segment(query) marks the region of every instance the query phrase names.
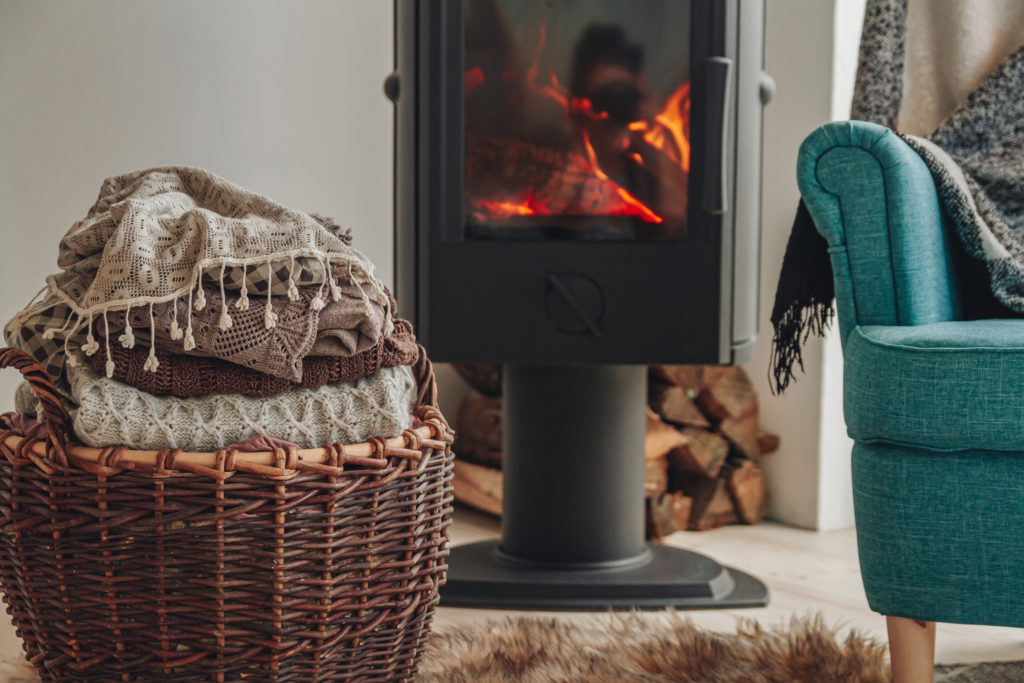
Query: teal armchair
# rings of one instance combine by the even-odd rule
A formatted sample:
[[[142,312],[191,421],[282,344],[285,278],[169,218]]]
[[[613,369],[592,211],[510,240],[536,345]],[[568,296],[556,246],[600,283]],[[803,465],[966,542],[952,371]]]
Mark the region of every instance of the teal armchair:
[[[829,245],[844,358],[844,410],[848,431],[853,440],[853,485],[860,563],[865,590],[872,609],[888,617],[895,680],[931,680],[935,621],[1024,627],[1024,533],[1018,527],[1024,519],[1024,319],[966,319],[964,289],[970,263],[945,220],[932,177],[920,157],[899,137],[884,127],[862,122],[842,122],[821,126],[802,143],[798,164],[798,184],[810,214]]]

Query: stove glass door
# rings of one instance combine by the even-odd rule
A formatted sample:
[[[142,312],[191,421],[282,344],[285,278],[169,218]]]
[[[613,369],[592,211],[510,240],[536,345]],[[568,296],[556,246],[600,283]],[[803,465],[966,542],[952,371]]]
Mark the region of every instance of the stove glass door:
[[[690,168],[690,56],[691,0],[464,0],[465,238],[485,240],[680,240],[686,237]]]

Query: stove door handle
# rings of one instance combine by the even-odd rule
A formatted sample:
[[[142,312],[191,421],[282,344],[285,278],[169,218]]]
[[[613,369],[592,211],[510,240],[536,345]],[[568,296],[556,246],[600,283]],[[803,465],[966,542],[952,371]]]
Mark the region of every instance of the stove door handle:
[[[700,180],[702,188],[701,207],[706,213],[717,215],[726,212],[729,205],[728,199],[727,156],[727,136],[733,60],[725,57],[712,57],[704,60],[705,78],[705,119],[707,148],[704,154],[703,176]]]

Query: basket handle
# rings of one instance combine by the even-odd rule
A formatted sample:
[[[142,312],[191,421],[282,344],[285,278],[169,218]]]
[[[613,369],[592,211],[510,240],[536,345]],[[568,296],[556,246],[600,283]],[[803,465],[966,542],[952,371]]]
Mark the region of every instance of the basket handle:
[[[432,365],[423,346],[418,344],[419,354],[413,368],[413,372],[418,386],[417,405],[427,405],[437,408],[437,388]]]
[[[71,417],[60,399],[54,384],[47,371],[28,354],[18,349],[7,347],[0,349],[0,369],[11,367],[18,369],[29,384],[43,406],[43,415],[37,417],[48,426],[50,440],[63,464],[67,464],[65,446],[73,432]]]

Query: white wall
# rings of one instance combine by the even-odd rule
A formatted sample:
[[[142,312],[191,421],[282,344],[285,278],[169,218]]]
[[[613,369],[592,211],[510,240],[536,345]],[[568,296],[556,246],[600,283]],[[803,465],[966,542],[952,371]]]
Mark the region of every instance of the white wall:
[[[771,332],[769,320],[783,255],[799,196],[795,178],[796,156],[803,138],[824,121],[848,118],[865,0],[769,0],[766,42],[766,70],[777,79],[779,95],[765,111],[761,308],[761,331],[757,357],[751,369],[761,395],[763,426],[781,435],[781,450],[763,461],[773,499],[769,516],[791,524],[823,530],[851,527],[853,521],[850,451],[853,442],[847,436],[842,411],[842,354],[836,328],[831,330],[824,341],[812,337],[804,348],[805,373],[781,396],[770,396],[767,379]]]
[[[177,163],[204,166],[236,182],[298,208],[326,213],[353,227],[357,246],[372,258],[387,281],[391,280],[391,106],[381,95],[381,81],[392,67],[392,3],[379,0],[304,0],[289,3],[266,0],[93,0],[89,3],[7,0],[0,5],[0,214],[5,255],[0,272],[0,318],[7,319],[41,287],[44,275],[55,270],[56,244],[63,232],[89,208],[105,176],[154,165]],[[771,516],[807,528],[848,524],[848,458],[837,401],[841,365],[837,352],[812,341],[806,353],[807,372],[783,397],[771,397],[767,383],[769,316],[782,256],[798,197],[794,174],[797,146],[814,127],[834,116],[843,97],[832,90],[849,49],[836,46],[859,33],[859,18],[851,21],[848,6],[860,0],[768,0],[766,68],[778,82],[778,97],[765,111],[763,241],[761,277],[761,341],[751,371],[761,394],[764,426],[782,436],[782,450],[764,461],[774,498]],[[445,406],[453,415],[460,383],[444,371]],[[6,409],[15,381],[12,370],[0,376],[0,409]]]
[[[822,354],[823,372],[821,390],[822,399],[819,447],[818,499],[816,528],[824,530],[845,528],[854,525],[851,466],[851,451],[853,443],[846,432],[842,401],[843,359],[837,324],[827,334]],[[836,0],[834,27],[833,71],[831,120],[844,120],[849,118],[857,64],[860,34],[866,0]]]
[[[770,517],[795,525],[816,529],[818,521],[822,400],[822,344],[813,338],[804,348],[805,373],[781,396],[771,396],[768,383],[771,332],[770,315],[783,255],[799,199],[795,176],[796,160],[800,142],[816,127],[832,117],[832,73],[834,2],[817,0],[767,0],[765,69],[777,81],[777,96],[764,112],[761,290],[761,324],[756,357],[749,370],[760,396],[762,426],[782,437],[780,451],[762,460],[772,497]]]
[[[386,282],[392,276],[392,106],[382,95],[382,80],[392,70],[392,3],[378,0],[145,0],[92,0],[88,2],[5,0],[0,5],[0,319],[6,321],[42,286],[44,276],[56,270],[57,243],[68,227],[88,211],[105,177],[156,165],[181,164],[201,166],[290,206],[329,215],[353,229],[355,245],[374,261]],[[0,375],[0,410],[7,410],[16,379],[13,369]]]
[[[4,0],[0,5],[0,317],[6,322],[43,284],[43,276],[56,270],[57,242],[69,226],[88,211],[105,176],[157,165],[184,164],[201,166],[288,205],[332,216],[353,230],[355,245],[375,262],[387,282],[392,278],[392,106],[382,95],[381,82],[392,69],[392,4],[376,0],[215,0],[91,0],[87,2]],[[0,618],[0,658],[13,656],[20,648],[5,616]],[[12,369],[0,375],[0,411],[9,409],[17,375]]]

